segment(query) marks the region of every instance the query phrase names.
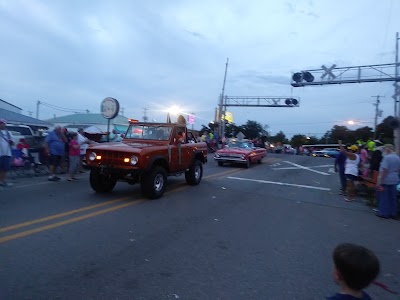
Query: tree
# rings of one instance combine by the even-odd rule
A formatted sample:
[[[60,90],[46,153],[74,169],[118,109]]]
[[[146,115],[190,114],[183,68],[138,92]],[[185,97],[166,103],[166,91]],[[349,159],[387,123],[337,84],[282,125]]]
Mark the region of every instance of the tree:
[[[259,123],[255,121],[248,120],[245,125],[239,126],[240,127],[240,131],[249,139],[254,139],[259,137],[263,135],[266,135],[262,125]]]
[[[335,143],[339,142],[337,141],[342,139],[343,143],[354,143],[355,141],[352,135],[350,130],[345,126],[334,125],[331,130],[327,132],[324,136],[326,145],[327,144],[331,143]]]
[[[271,142],[275,143],[280,142],[284,144],[287,144],[289,142],[285,135],[282,131],[279,131],[275,136],[271,136],[270,138]]]
[[[241,130],[240,126],[235,125],[237,124],[231,123],[229,124],[227,124],[225,128],[225,136],[231,138],[231,137],[235,137]]]
[[[382,142],[387,143],[393,143],[394,136],[393,131],[389,124],[390,121],[393,117],[390,116],[386,118],[381,123],[377,125],[377,138],[379,138]]]
[[[290,146],[297,147],[301,146],[307,142],[307,136],[299,134],[297,134],[292,136],[290,143],[292,145]]]
[[[372,138],[373,136],[373,132],[371,127],[366,126],[364,127],[359,128],[355,130],[354,129],[353,135],[355,140],[361,140],[365,142]],[[354,141],[353,142],[354,144]]]

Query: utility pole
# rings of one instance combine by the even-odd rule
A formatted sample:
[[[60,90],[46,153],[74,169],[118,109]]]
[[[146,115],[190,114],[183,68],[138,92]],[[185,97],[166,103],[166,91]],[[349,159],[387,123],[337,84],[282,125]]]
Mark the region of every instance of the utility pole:
[[[398,84],[398,80],[394,82],[394,88],[395,92],[393,96],[392,97],[394,100],[394,106],[395,110],[394,113],[394,117],[398,119],[399,121],[400,115],[400,109],[398,104],[400,100],[400,85]],[[395,77],[398,79],[399,75],[399,32],[397,32],[396,35],[396,45],[395,66]],[[395,150],[397,154],[400,154],[400,127],[393,129],[394,141]]]
[[[385,96],[381,96],[377,95],[378,96],[373,96],[371,97],[376,98],[376,102],[372,104],[375,106],[375,113],[374,130],[373,139],[375,140],[377,137],[377,123],[378,117],[380,117],[382,116],[382,112],[380,109],[379,111],[380,97],[384,97]]]
[[[229,58],[227,58],[225,71],[223,84],[221,96],[220,95],[219,111],[217,115],[218,115],[218,119],[214,121],[218,122],[219,126],[218,127],[218,133],[219,137],[223,137],[225,134],[225,124],[226,123],[222,122],[222,116],[226,113],[222,110],[224,110],[224,95],[226,79],[228,66],[229,60]]]
[[[36,119],[39,119],[39,106],[41,102],[39,100],[37,101],[36,112]]]
[[[124,109],[125,108],[121,107],[121,115],[124,116]]]
[[[146,122],[148,121],[147,112],[148,108],[143,108],[143,121]]]

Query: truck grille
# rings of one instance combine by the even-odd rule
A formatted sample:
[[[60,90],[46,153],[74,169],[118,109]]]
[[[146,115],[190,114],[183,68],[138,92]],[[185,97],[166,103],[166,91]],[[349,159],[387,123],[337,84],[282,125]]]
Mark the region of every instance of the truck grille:
[[[127,154],[122,152],[110,151],[100,151],[98,150],[94,152],[99,156],[100,154],[101,158],[100,162],[102,163],[100,164],[114,165],[112,166],[119,165],[126,165],[126,163],[124,163],[124,158],[129,158],[133,155],[131,154]]]

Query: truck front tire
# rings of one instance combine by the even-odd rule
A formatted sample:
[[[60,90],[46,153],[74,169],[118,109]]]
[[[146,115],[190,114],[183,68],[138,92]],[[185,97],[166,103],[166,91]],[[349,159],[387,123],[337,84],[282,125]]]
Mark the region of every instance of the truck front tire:
[[[189,169],[189,171],[185,172],[185,177],[187,184],[192,185],[198,185],[200,182],[202,178],[203,172],[203,167],[201,161],[196,159],[193,164]]]
[[[115,187],[117,179],[113,178],[111,174],[102,174],[99,170],[93,169],[90,173],[90,184],[93,190],[97,192],[98,193],[103,193],[110,192]]]
[[[167,178],[167,174],[164,168],[160,166],[155,166],[147,173],[142,176],[141,185],[141,189],[144,196],[150,199],[157,199],[161,197],[165,191]]]

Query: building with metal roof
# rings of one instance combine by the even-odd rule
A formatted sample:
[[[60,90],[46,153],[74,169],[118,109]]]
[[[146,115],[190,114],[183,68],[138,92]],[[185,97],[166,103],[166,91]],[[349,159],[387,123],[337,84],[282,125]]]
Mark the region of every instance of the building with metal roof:
[[[16,106],[8,102],[1,99],[0,100],[0,109],[5,109],[9,111],[11,111],[17,113],[22,113],[22,108]]]
[[[46,120],[48,122],[68,128],[76,128],[81,127],[85,128],[93,125],[99,128],[105,132],[107,132],[108,119],[104,118],[101,114],[89,113],[84,114],[73,114],[54,118]],[[110,121],[110,132],[114,129],[121,133],[125,133],[128,127],[129,123],[129,118],[119,115]]]
[[[35,132],[39,129],[47,129],[53,126],[54,125],[50,122],[43,121],[38,119],[27,116],[20,113],[1,108],[0,109],[0,118],[5,119],[7,123],[11,124],[22,125],[27,125],[31,127],[34,132]]]

